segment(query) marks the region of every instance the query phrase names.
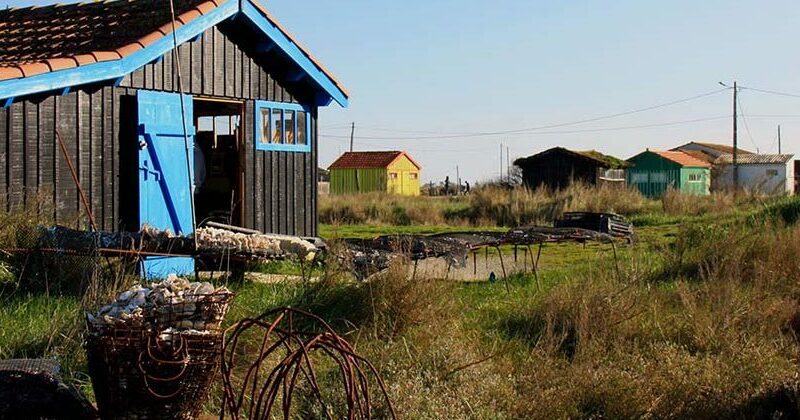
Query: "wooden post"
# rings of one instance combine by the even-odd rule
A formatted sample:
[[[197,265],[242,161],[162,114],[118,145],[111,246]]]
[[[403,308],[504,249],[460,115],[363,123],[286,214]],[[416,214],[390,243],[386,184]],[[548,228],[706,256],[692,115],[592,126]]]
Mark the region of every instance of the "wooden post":
[[[354,144],[354,122],[351,123],[350,143],[350,147],[349,151],[352,152],[353,152]]]

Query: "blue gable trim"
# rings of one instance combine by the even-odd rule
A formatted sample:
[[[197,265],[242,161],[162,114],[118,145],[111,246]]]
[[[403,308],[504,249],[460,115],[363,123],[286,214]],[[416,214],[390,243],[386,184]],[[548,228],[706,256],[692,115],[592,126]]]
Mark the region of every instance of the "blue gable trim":
[[[143,49],[139,50],[124,58],[117,60],[95,63],[18,79],[13,79],[0,82],[0,98],[44,92],[61,89],[65,87],[83,85],[89,83],[113,79],[121,78],[172,50],[173,46],[173,38],[170,34],[159,39],[152,44]],[[177,28],[176,33],[178,44],[184,43],[230,16],[238,12],[238,4],[236,0],[228,0],[206,15],[202,15],[192,20],[187,24]]]
[[[145,48],[137,51],[122,59],[79,66],[75,68],[60,70],[23,78],[0,81],[0,103],[7,104],[16,97],[38,93],[54,91],[63,92],[65,88],[114,79],[118,83],[125,76],[143,66],[160,58],[173,49],[173,34],[168,34]],[[345,108],[348,104],[348,99],[344,92],[301,51],[289,38],[267,19],[247,0],[242,1],[241,8],[238,0],[228,0],[207,14],[192,19],[188,24],[179,27],[175,32],[179,45],[196,38],[208,29],[227,19],[237,16],[240,12],[250,20],[276,45],[288,55],[320,90],[317,94],[317,103],[326,103],[319,96],[331,98]]]
[[[308,75],[317,84],[332,98],[343,107],[348,107],[348,98],[323,71],[322,71],[305,55],[297,45],[293,42],[279,29],[266,18],[253,4],[248,1],[244,1],[242,5],[242,12],[268,36],[272,41],[295,61]]]

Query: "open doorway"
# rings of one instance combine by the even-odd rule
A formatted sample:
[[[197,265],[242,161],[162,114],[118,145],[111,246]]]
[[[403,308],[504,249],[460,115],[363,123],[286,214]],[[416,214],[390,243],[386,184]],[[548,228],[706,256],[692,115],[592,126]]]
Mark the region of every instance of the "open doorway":
[[[211,221],[240,226],[244,218],[242,205],[243,189],[242,154],[244,144],[241,127],[243,111],[243,104],[240,102],[195,98],[194,103],[194,111],[196,132],[194,158],[195,172],[195,214],[198,225],[206,221]]]

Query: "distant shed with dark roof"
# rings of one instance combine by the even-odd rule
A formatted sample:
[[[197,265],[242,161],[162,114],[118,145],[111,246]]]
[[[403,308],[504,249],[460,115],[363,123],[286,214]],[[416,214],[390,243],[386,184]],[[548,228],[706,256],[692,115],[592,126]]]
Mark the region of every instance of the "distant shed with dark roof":
[[[49,204],[37,207],[57,223],[87,225],[87,216],[68,166],[73,165],[99,229],[114,231],[137,230],[144,224],[189,235],[200,220],[217,218],[264,232],[309,236],[317,235],[317,109],[334,102],[347,107],[350,93],[255,0],[175,0],[175,22],[171,18],[170,3],[163,0],[120,0],[0,10],[0,200],[2,210],[13,211],[45,197]],[[67,153],[62,153],[58,138],[62,140]]]
[[[627,175],[628,184],[638,189],[643,195],[654,198],[662,196],[669,189],[674,189],[683,193],[699,195],[709,195],[711,178],[710,173],[711,164],[688,153],[680,151],[654,151],[648,150],[628,159],[630,165]]]
[[[521,169],[523,183],[531,188],[538,188],[543,186],[553,189],[565,188],[573,182],[580,182],[592,185],[606,182],[624,186],[626,162],[617,158],[593,150],[587,151],[575,151],[560,147],[555,147],[534,155],[516,159],[513,164]]]
[[[420,194],[420,175],[421,167],[408,153],[401,151],[361,151],[357,152],[346,152],[329,166],[330,176],[330,188],[331,194],[339,194],[362,193],[377,191],[395,194],[416,196]]]
[[[681,151],[712,164],[718,158],[722,155],[733,153],[733,147],[730,145],[707,142],[695,141],[691,141],[687,143],[670,150],[673,151]],[[743,155],[754,153],[744,149],[737,148],[737,153]]]

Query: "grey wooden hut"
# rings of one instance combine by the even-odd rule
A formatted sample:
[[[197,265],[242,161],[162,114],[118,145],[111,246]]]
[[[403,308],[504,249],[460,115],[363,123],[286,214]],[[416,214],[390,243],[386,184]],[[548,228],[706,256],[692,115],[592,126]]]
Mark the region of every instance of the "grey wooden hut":
[[[88,221],[68,165],[72,163],[99,229],[111,231],[137,230],[145,223],[188,235],[197,221],[217,218],[264,232],[309,236],[317,234],[318,109],[334,102],[346,108],[350,96],[343,86],[255,0],[176,0],[174,25],[168,0],[119,0],[0,10],[0,200],[0,209],[10,211],[33,205],[59,223],[86,226]],[[67,151],[61,152],[59,136]]]

